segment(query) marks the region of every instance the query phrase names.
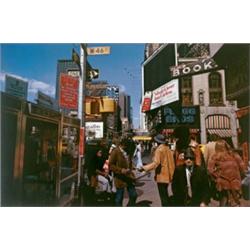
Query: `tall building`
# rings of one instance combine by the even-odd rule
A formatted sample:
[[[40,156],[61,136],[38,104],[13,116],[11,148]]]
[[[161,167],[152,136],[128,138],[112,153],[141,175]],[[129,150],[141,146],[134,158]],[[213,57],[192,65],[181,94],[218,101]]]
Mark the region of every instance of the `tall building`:
[[[130,130],[132,127],[131,110],[131,98],[130,96],[125,94],[126,93],[120,93],[119,99],[120,113],[120,117],[122,122],[123,132]]]
[[[154,53],[163,43],[147,43],[145,46],[145,59],[146,59]]]

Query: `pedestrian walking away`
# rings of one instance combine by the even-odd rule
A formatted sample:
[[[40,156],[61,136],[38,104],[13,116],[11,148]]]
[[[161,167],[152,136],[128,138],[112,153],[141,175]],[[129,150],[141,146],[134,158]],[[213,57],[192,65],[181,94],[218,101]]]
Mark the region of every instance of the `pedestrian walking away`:
[[[154,140],[158,145],[154,153],[153,160],[153,162],[143,166],[143,167],[138,170],[142,171],[146,171],[155,170],[155,180],[157,183],[158,190],[160,197],[162,206],[171,206],[171,203],[170,198],[168,192],[168,187],[169,183],[171,183],[174,172],[175,167],[174,162],[173,152],[170,149],[166,140],[165,136],[161,134],[158,134],[158,135],[154,137]]]
[[[142,146],[140,142],[136,142],[136,146],[135,151],[133,156],[135,160],[135,164],[136,168],[139,168],[143,166],[142,159]]]

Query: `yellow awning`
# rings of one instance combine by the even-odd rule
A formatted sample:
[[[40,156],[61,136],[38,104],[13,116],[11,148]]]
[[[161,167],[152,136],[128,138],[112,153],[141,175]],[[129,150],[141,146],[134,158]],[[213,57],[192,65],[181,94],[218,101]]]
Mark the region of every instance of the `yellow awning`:
[[[134,141],[145,140],[143,141],[148,141],[152,140],[152,137],[148,136],[135,136],[132,138]]]

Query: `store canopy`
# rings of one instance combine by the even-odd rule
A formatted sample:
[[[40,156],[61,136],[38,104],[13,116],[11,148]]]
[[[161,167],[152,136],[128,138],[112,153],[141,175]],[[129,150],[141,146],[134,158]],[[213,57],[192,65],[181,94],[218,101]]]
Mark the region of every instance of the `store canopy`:
[[[148,136],[134,136],[132,139],[135,141],[140,141],[140,140],[144,141],[148,141],[152,140],[152,137]]]
[[[215,134],[221,137],[222,138],[231,137],[233,136],[232,131],[231,129],[208,129],[208,133],[211,134]]]

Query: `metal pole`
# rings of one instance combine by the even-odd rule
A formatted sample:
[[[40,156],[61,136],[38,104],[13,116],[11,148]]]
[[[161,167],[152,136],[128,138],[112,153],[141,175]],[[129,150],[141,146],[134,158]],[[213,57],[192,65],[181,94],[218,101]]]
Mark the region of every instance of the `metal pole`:
[[[174,44],[175,54],[175,66],[178,66],[178,50],[177,45],[178,47],[177,43]]]
[[[80,74],[79,85],[78,108],[78,117],[80,120],[80,128],[85,127],[85,91],[86,71],[86,61],[87,57],[86,50],[86,44],[81,44],[80,49]],[[77,184],[78,188],[80,187],[80,183],[81,171],[82,161],[84,161],[84,155],[82,156],[81,157],[79,153],[78,160],[78,179]]]

